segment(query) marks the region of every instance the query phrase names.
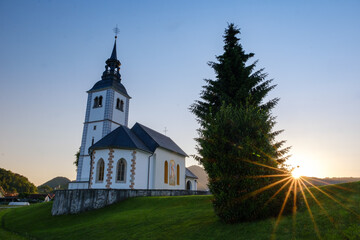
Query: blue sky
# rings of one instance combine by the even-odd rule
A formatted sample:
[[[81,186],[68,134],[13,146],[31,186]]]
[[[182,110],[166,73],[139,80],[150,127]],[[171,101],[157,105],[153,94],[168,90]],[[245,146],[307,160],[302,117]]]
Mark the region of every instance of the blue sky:
[[[195,142],[197,123],[188,108],[198,97],[205,78],[214,78],[214,72],[206,63],[222,53],[223,42],[222,37],[227,24],[232,22],[241,28],[241,43],[246,51],[255,53],[254,60],[258,59],[258,68],[264,68],[277,86],[268,97],[281,97],[280,101],[274,112],[278,123],[276,128],[286,130],[278,139],[286,139],[288,144],[292,146],[290,163],[302,166],[306,175],[323,177],[328,176],[360,176],[360,146],[358,138],[360,131],[360,69],[359,65],[360,47],[360,1],[354,1],[25,1],[1,0],[0,5],[0,143],[0,167],[25,175],[37,185],[59,175],[75,179],[74,155],[80,145],[87,96],[86,92],[99,80],[104,69],[105,61],[111,54],[114,37],[112,30],[117,24],[120,29],[118,41],[118,57],[122,63],[121,71],[123,83],[131,96],[129,125],[139,122],[161,132],[167,127],[167,135],[177,142],[189,155],[195,153]],[[197,164],[189,159],[187,165]]]

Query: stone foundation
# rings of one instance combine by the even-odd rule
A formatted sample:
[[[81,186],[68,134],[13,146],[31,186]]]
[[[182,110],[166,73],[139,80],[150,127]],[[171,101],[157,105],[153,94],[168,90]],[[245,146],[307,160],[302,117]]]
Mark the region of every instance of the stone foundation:
[[[122,201],[128,198],[134,197],[155,196],[171,196],[194,195],[206,195],[210,193],[206,191],[176,190],[136,190],[128,189],[130,190],[122,189],[77,189],[75,190],[57,190],[55,193],[55,198],[52,209],[52,215],[74,214],[90,210],[97,209],[110,205],[114,203]]]

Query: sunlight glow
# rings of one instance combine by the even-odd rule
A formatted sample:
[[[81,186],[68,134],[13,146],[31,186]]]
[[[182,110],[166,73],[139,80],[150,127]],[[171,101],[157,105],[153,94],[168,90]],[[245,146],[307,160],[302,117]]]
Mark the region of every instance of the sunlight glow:
[[[299,165],[298,167],[294,169],[291,173],[291,174],[293,178],[298,179],[302,176],[301,169],[300,171]]]

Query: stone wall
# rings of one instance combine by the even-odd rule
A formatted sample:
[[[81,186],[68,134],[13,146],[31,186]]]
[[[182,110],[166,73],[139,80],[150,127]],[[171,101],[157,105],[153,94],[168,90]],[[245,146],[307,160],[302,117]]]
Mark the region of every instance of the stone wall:
[[[122,201],[128,198],[134,197],[155,196],[171,196],[194,195],[206,195],[210,193],[206,191],[176,190],[131,190],[123,189],[125,190],[117,189],[77,189],[75,190],[57,190],[55,193],[55,198],[52,209],[52,215],[56,215],[73,214],[95,209],[98,209],[114,203]]]

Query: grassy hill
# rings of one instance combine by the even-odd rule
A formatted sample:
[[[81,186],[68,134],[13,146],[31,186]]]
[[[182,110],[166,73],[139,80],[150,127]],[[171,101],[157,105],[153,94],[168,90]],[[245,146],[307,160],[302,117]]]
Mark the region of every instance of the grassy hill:
[[[2,226],[5,230],[16,232],[24,236],[30,236],[36,239],[165,239],[295,239],[353,239],[360,239],[360,182],[320,187],[323,192],[312,189],[314,195],[321,206],[307,193],[307,198],[311,211],[310,215],[304,203],[300,205],[296,214],[282,217],[276,229],[276,218],[266,219],[266,220],[228,225],[221,223],[214,214],[211,203],[212,196],[153,197],[135,198],[97,210],[74,215],[52,217],[50,213],[52,203],[43,203],[30,206],[7,210],[2,219]]]
[[[65,177],[56,177],[46,182],[39,186],[39,187],[47,185],[52,188],[54,189],[55,188],[60,186],[61,189],[67,189],[67,186],[70,181],[71,180]]]

